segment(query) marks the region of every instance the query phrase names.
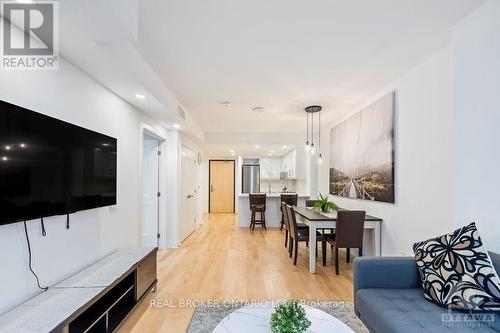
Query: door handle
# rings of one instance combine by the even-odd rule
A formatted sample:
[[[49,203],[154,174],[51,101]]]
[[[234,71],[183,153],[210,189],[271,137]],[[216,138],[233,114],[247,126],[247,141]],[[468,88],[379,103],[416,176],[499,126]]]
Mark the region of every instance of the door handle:
[[[211,185],[210,188],[210,192],[213,192],[214,190],[213,185]]]
[[[195,196],[193,195],[187,195],[187,199],[193,198]]]

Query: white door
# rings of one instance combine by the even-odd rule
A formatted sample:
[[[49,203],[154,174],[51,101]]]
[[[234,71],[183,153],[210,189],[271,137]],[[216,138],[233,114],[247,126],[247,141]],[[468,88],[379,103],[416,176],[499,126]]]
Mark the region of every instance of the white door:
[[[158,236],[159,202],[158,191],[159,193],[159,157],[158,153],[159,149],[159,141],[145,138],[143,148],[143,240],[142,246],[147,247],[153,247],[158,246]]]
[[[196,154],[192,151],[186,148],[182,148],[181,171],[181,215],[180,238],[182,241],[193,232],[196,226],[196,217],[197,181],[197,171]]]

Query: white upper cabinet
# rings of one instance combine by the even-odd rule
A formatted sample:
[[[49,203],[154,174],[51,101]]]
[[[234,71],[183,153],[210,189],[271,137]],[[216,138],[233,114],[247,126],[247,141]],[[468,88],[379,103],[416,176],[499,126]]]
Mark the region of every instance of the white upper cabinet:
[[[281,170],[288,173],[288,178],[297,179],[306,179],[306,155],[304,151],[300,149],[293,149],[282,157]]]
[[[280,177],[281,165],[282,161],[281,158],[277,157],[267,157],[265,158],[261,158],[260,161],[260,169],[261,179],[279,179]]]

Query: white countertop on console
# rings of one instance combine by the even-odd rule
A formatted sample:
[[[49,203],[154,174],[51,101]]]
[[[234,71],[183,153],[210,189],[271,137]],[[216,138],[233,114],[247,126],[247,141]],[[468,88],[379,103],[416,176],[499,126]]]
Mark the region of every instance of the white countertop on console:
[[[0,317],[0,331],[16,333],[43,333],[50,332],[79,309],[90,301],[108,287],[119,277],[128,271],[150,253],[155,248],[132,248],[119,250],[104,258],[80,272],[56,285]]]

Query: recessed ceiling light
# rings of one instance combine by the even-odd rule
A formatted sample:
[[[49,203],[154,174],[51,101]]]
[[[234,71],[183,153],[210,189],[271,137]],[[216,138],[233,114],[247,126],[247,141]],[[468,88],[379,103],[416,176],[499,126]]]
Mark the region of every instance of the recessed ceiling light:
[[[141,94],[137,94],[134,96],[138,99],[144,99],[147,97],[145,95]]]
[[[3,156],[2,159],[2,161],[6,161],[9,159],[5,156]]]
[[[271,154],[275,152],[276,151],[272,150],[270,152]]]
[[[259,149],[261,147],[259,145],[255,145],[254,147],[255,149]]]
[[[26,146],[26,144],[25,143],[21,143],[18,145],[22,148],[25,148]]]
[[[173,124],[173,126],[172,124],[173,128],[178,128],[176,129],[180,128],[180,125],[179,124]]]
[[[223,107],[228,108],[231,106],[231,102],[227,101],[218,101],[218,104],[222,105]]]
[[[265,107],[259,106],[252,108],[252,111],[257,113],[261,113],[264,112],[265,109],[263,108]]]
[[[282,147],[283,149],[287,149],[287,145],[283,145]]]
[[[230,153],[234,153],[236,151],[234,149],[230,149],[229,151]]]
[[[5,148],[5,150],[11,150],[11,146],[10,145],[6,145]]]

